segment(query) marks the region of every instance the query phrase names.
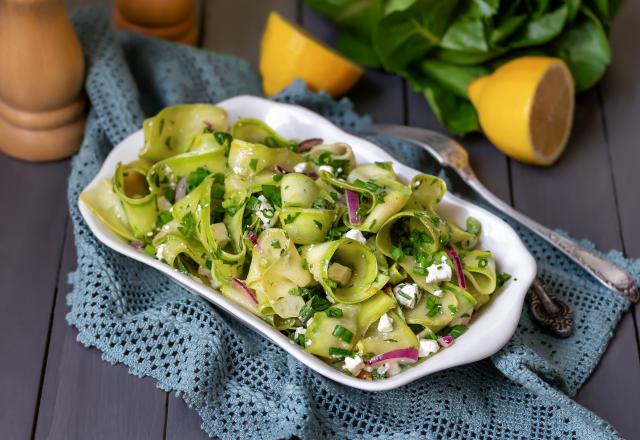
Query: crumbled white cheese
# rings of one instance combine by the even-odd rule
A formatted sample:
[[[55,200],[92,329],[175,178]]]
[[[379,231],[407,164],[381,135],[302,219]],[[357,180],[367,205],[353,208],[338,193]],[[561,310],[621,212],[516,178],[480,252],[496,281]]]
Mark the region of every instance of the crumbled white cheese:
[[[437,297],[441,297],[443,293],[443,291],[439,289],[438,289],[431,293],[433,294],[433,295]]]
[[[166,245],[167,244],[160,244],[156,249],[156,257],[158,260],[162,260],[164,257],[163,252]]]
[[[300,335],[305,335],[307,330],[305,327],[297,327],[295,330],[293,338],[295,339],[293,340],[297,340]]]
[[[414,308],[419,296],[419,290],[417,284],[412,284],[400,283],[394,287],[393,291],[396,298],[399,303],[404,306],[410,308]]]
[[[262,228],[265,229],[272,227],[276,223],[277,219],[274,208],[264,196],[265,195],[260,195],[258,198],[259,203],[256,207],[256,215],[260,220],[263,223]],[[272,214],[269,216],[264,214],[268,212]]]
[[[386,313],[384,314],[383,314],[379,321],[377,328],[379,332],[386,333],[393,331],[393,326],[394,320]]]
[[[344,361],[344,368],[350,372],[353,376],[357,376],[360,373],[364,366],[363,359],[357,354],[353,357],[346,357]]]
[[[354,229],[352,229],[347,232],[344,235],[345,238],[349,238],[359,242],[363,244],[366,244],[366,239],[360,230]]]
[[[419,351],[418,355],[420,358],[428,356],[433,353],[439,352],[440,346],[436,340],[426,339],[419,339]]]
[[[426,283],[437,283],[445,281],[450,281],[452,276],[452,272],[451,267],[444,263],[438,264],[432,264],[427,268],[428,272],[426,279]]]
[[[318,168],[318,172],[325,171],[326,171],[331,174],[334,174],[334,169],[332,166],[326,165],[322,165]]]
[[[305,344],[305,346],[310,346],[312,343],[311,339],[306,339]]]
[[[308,163],[306,162],[300,162],[294,166],[293,171],[297,173],[303,173],[307,171],[308,167]]]
[[[233,173],[239,175],[243,174],[243,168],[239,166],[234,166],[232,170]]]
[[[385,374],[389,377],[393,376],[397,374],[401,371],[401,369],[397,362],[393,361],[383,362],[382,364],[377,370],[378,375],[379,374]]]
[[[444,263],[446,263],[447,262],[447,258],[444,254],[441,258],[441,262]]]

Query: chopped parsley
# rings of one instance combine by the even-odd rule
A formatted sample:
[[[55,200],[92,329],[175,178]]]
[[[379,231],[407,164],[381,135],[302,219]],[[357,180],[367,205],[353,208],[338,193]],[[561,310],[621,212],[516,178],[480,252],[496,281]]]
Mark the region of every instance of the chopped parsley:
[[[182,219],[178,228],[179,232],[183,234],[187,239],[195,235],[196,229],[196,223],[192,213],[188,212]]]
[[[272,177],[274,181],[276,183],[281,181],[283,177],[283,174],[277,173],[272,176]]]
[[[288,214],[284,219],[284,223],[285,225],[293,223],[301,214],[301,212],[298,212],[294,214]]]
[[[144,252],[153,257],[157,256],[156,255],[156,248],[150,244],[148,244],[143,248]]]
[[[330,347],[329,350],[329,355],[333,358],[337,360],[344,360],[345,357],[353,357],[354,353],[350,350],[337,347]]]
[[[476,259],[480,268],[483,268],[487,266],[488,264],[488,262],[487,257],[481,256],[477,256]]]
[[[455,316],[457,312],[457,307],[455,305],[451,304],[449,304],[448,307],[449,311],[451,315],[451,316]]]
[[[255,172],[257,168],[258,163],[258,159],[257,158],[253,158],[252,160],[251,158],[249,165],[251,169]]]
[[[511,280],[511,275],[507,273],[503,272],[499,272],[496,277],[497,287],[499,288],[503,286],[510,278]]]
[[[313,221],[314,223],[317,228],[317,229],[322,230],[323,228],[323,224],[319,221],[314,219]]]
[[[347,226],[338,226],[340,227],[335,227],[329,230],[327,238],[329,239],[327,240],[336,240],[342,237],[349,229]]]
[[[190,192],[201,184],[202,182],[210,173],[208,170],[202,167],[200,167],[190,173],[187,177],[187,192]]]
[[[175,199],[175,190],[168,186],[164,188],[163,192],[165,197],[168,201],[173,202]]]
[[[338,283],[334,280],[328,278],[326,279],[325,280],[325,284],[332,289],[334,289],[338,288]]]
[[[167,211],[163,211],[159,213],[158,220],[158,228],[162,227],[173,219],[171,212]]]
[[[226,143],[230,143],[232,139],[232,137],[229,133],[218,131],[213,134],[218,144],[222,146]]]
[[[342,317],[343,315],[343,310],[337,307],[331,307],[326,310],[326,314],[330,317]]]
[[[262,185],[262,192],[265,198],[269,201],[272,206],[277,207],[282,207],[282,202],[280,193],[275,185]]]
[[[271,246],[276,249],[280,249],[283,247],[278,239],[273,239],[271,242]]]
[[[381,380],[386,379],[386,373],[381,373],[377,371],[379,370],[373,370],[371,374],[373,380]]]
[[[429,296],[426,301],[426,306],[427,316],[429,317],[433,317],[437,315],[440,311],[442,306],[441,304],[437,302],[437,298],[434,296]]]
[[[389,171],[393,171],[392,163],[390,162],[374,162],[375,165],[382,169]]]

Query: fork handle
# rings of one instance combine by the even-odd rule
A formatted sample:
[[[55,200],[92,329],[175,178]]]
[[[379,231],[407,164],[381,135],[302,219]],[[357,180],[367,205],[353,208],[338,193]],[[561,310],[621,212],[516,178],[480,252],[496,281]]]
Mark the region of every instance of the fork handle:
[[[501,211],[518,221],[565,254],[593,276],[601,283],[630,301],[637,303],[640,299],[640,293],[634,281],[627,272],[590,250],[580,246],[568,239],[549,229],[516,210],[489,191],[468,167],[459,171],[460,176],[489,203]]]

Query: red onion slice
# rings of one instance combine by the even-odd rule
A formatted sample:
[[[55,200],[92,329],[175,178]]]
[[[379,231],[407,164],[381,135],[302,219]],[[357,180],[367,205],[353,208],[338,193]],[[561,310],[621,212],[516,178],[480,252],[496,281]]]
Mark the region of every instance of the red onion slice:
[[[418,359],[418,350],[414,348],[403,348],[394,350],[375,356],[366,363],[371,366],[384,361],[392,360],[400,362],[409,363],[415,363]]]
[[[210,132],[213,132],[213,126],[210,121],[202,120],[203,123]]]
[[[287,174],[291,172],[285,169],[279,165],[276,165],[275,167],[275,171],[282,174]]]
[[[187,188],[187,178],[188,177],[185,176],[181,177],[176,186],[175,191],[175,198],[174,202],[178,202],[180,200],[185,197]]]
[[[319,145],[323,143],[323,139],[319,138],[312,138],[303,141],[299,143],[297,149],[296,147],[296,152],[299,152],[306,151],[317,145]]]
[[[438,343],[443,347],[445,348],[449,347],[454,344],[455,340],[452,336],[446,335],[448,336],[441,336],[437,338]]]
[[[349,222],[354,225],[360,224],[360,219],[357,212],[359,208],[359,196],[356,192],[349,190],[345,190],[345,196],[348,212]]]
[[[250,231],[247,233],[247,237],[250,240],[254,248],[259,248],[258,239],[257,241],[257,236],[254,231]]]
[[[250,298],[253,303],[258,304],[257,298],[256,297],[254,293],[244,282],[237,278],[233,277],[232,282],[235,286],[241,290]]]
[[[454,264],[455,269],[458,280],[459,286],[462,290],[467,288],[466,281],[464,275],[461,261],[459,256],[453,247],[447,246],[446,250],[447,254],[452,260]]]

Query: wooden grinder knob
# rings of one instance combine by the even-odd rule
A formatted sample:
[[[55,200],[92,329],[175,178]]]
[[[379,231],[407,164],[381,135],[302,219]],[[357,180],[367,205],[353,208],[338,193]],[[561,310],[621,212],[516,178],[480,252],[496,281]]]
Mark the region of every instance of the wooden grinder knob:
[[[54,160],[66,157],[76,152],[83,138],[85,119],[85,98],[82,91],[84,79],[85,65],[81,47],[65,11],[63,0],[0,0],[0,53],[2,57],[0,64],[0,151],[17,158],[30,161]]]
[[[114,9],[114,24],[116,28],[122,29],[175,42],[193,45],[197,44],[199,32],[197,6],[195,0],[117,0]]]

